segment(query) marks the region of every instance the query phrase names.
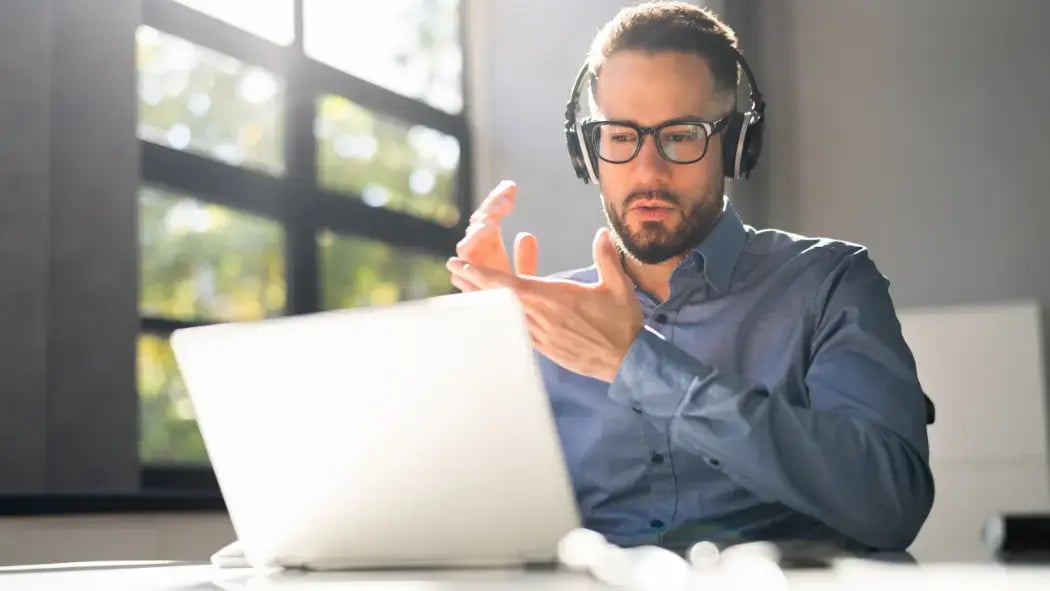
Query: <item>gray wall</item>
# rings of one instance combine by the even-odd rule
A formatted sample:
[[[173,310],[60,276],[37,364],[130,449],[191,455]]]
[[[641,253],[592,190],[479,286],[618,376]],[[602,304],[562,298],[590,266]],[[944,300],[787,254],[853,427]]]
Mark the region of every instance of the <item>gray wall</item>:
[[[137,412],[134,365],[137,328],[137,214],[138,154],[134,139],[136,118],[133,31],[139,20],[138,0],[25,0],[0,3],[0,216],[0,452],[0,492],[40,493],[136,489],[138,485]]]
[[[898,305],[940,305],[1032,297],[1050,302],[1050,249],[1043,238],[1050,211],[1045,171],[1050,152],[1050,81],[1045,74],[1050,42],[1043,29],[1050,18],[1050,3],[1027,0],[1004,0],[993,4],[976,0],[734,1],[734,10],[753,19],[743,27],[752,33],[752,51],[769,100],[769,130],[765,165],[753,189],[766,203],[765,223],[803,233],[836,237],[869,245],[879,267],[891,280]]]
[[[49,205],[49,104],[40,98],[50,96],[49,70],[37,66],[47,61],[48,47],[44,42],[49,36],[48,3],[26,1],[20,7],[20,18],[9,18],[10,8],[0,9],[0,80],[4,81],[4,90],[0,95],[0,269],[0,363],[0,468],[4,475],[0,487],[3,492],[35,487],[45,481],[46,431],[38,428],[26,429],[23,424],[41,425],[45,422],[46,347],[45,327],[47,308],[44,293],[48,275],[48,250],[34,247],[39,244],[39,236],[47,236]]]

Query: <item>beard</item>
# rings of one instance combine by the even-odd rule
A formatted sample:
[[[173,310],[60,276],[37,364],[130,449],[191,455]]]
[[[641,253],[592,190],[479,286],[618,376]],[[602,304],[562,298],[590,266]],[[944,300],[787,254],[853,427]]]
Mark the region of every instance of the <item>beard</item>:
[[[651,199],[677,206],[682,215],[680,223],[668,227],[664,221],[641,221],[634,230],[627,227],[623,213],[617,212],[607,200],[603,199],[603,209],[612,231],[614,240],[620,251],[647,265],[656,265],[683,254],[697,247],[707,235],[721,211],[721,207],[712,207],[715,200],[705,199],[695,202],[689,208],[682,208],[683,200],[676,194],[663,190],[630,193],[623,203],[622,212],[627,212],[632,203],[640,199]]]

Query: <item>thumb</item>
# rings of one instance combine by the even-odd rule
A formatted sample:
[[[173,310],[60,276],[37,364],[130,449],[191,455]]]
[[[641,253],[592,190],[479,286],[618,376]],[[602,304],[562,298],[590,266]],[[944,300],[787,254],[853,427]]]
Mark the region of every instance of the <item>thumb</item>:
[[[538,268],[538,240],[533,234],[525,232],[520,232],[516,237],[514,244],[514,264],[515,274],[536,276]]]
[[[593,255],[598,273],[599,284],[608,287],[621,294],[629,293],[633,284],[624,270],[620,255],[613,243],[609,229],[602,227],[596,234],[593,244]]]

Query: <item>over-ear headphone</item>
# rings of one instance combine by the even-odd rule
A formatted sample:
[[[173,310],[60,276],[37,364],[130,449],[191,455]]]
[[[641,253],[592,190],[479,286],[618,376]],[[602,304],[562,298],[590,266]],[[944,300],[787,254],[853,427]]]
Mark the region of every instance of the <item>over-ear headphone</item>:
[[[765,104],[752,71],[743,56],[735,47],[728,46],[745,75],[749,86],[750,106],[747,112],[741,113],[737,108],[730,114],[728,123],[724,130],[723,143],[723,165],[724,175],[729,178],[747,178],[757,164],[761,150]],[[570,160],[577,177],[586,183],[598,183],[598,160],[591,141],[581,130],[578,119],[579,99],[589,72],[589,64],[585,63],[576,77],[565,112],[565,133]]]

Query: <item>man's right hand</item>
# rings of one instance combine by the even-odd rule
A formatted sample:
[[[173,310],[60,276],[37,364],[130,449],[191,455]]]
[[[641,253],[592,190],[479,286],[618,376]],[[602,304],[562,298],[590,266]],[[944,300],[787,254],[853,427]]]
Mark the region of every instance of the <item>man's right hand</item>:
[[[470,216],[470,223],[465,233],[465,237],[457,244],[456,252],[458,257],[474,265],[504,272],[531,276],[536,274],[538,265],[538,243],[535,236],[526,232],[519,233],[516,237],[514,245],[514,267],[512,271],[509,259],[503,240],[501,221],[513,210],[517,189],[516,184],[511,181],[503,181],[493,189],[475,212]],[[481,288],[457,276],[450,274],[452,284],[464,292],[476,291]]]

